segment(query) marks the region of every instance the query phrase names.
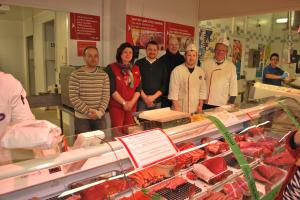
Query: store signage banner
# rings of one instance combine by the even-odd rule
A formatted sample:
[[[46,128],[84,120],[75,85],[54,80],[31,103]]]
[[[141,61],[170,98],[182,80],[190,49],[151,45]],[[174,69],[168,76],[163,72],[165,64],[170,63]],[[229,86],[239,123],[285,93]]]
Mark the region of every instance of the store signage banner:
[[[165,44],[167,45],[170,37],[176,37],[179,41],[180,46],[179,51],[185,51],[185,47],[189,44],[194,42],[194,36],[195,28],[192,26],[190,26],[179,24],[168,22],[166,22],[165,36],[166,36]]]
[[[154,129],[152,130],[146,131],[133,134],[126,136],[116,138],[123,144],[123,145],[127,152],[132,163],[135,169],[147,167],[176,156],[177,154],[177,148],[165,132],[161,129]]]
[[[77,56],[83,56],[83,51],[86,47],[91,46],[97,47],[96,46],[96,42],[90,41],[77,41]]]
[[[126,42],[128,42],[135,46],[139,46],[141,48],[145,48],[146,45],[148,41],[152,40],[156,41],[159,45],[160,50],[164,49],[164,22],[159,20],[152,19],[141,17],[129,15],[127,15],[126,18]]]
[[[78,40],[87,40],[100,41],[100,16],[89,15],[85,14],[74,13],[70,13],[70,35],[71,39]]]

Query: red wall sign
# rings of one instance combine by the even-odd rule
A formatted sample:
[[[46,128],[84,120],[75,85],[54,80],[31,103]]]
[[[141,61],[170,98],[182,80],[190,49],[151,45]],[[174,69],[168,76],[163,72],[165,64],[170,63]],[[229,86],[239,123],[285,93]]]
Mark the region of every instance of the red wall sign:
[[[129,15],[127,15],[126,18],[126,41],[134,45],[135,46],[139,46],[143,48],[144,48],[148,41],[153,40],[157,42],[158,42],[159,46],[160,49],[164,49],[164,22],[159,20],[157,20],[141,17]]]
[[[165,42],[166,46],[168,43],[169,37],[177,37],[177,38],[179,41],[180,47],[179,51],[184,51],[186,46],[187,45],[192,42],[194,42],[194,36],[195,28],[192,26],[183,25],[169,22],[166,22],[165,36],[166,36]]]
[[[70,13],[70,35],[71,39],[80,40],[87,40],[100,41],[100,16],[89,15],[85,14],[74,13]]]
[[[96,42],[88,41],[77,41],[77,56],[83,56],[83,50],[88,46],[95,46],[96,48]]]

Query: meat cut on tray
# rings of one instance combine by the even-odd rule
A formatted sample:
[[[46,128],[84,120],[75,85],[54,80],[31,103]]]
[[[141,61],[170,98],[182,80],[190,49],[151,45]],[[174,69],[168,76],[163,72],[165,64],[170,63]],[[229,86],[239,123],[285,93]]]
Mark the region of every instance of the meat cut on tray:
[[[211,153],[213,154],[217,154],[228,151],[229,149],[229,145],[225,142],[221,142],[223,141],[216,140],[209,138],[203,138],[201,141],[202,144],[208,143],[212,141],[216,141],[216,142],[212,144],[208,144],[208,145],[204,147],[206,151]]]
[[[166,173],[161,171],[162,170],[157,170],[155,166],[154,167],[150,167],[142,170],[130,175],[129,178],[135,182],[137,186],[141,188],[143,187],[147,187],[164,179],[167,175]]]
[[[215,184],[215,183],[220,181],[232,174],[232,171],[228,170],[227,169],[227,165],[225,159],[222,157],[216,157],[208,160],[203,161],[201,164],[194,164],[193,167],[193,171],[198,177],[199,178],[210,184]]]
[[[272,166],[264,165],[260,165],[255,168],[254,168],[252,172],[255,179],[270,186],[274,185],[275,184],[284,177],[285,173],[280,169],[276,167]]]
[[[114,179],[116,180],[111,180],[89,188],[82,191],[81,194],[81,199],[84,200],[104,200],[109,199],[110,196],[121,192],[126,190],[134,186],[134,183],[132,181],[123,179]]]
[[[197,149],[190,152],[188,152],[178,156],[175,158],[176,162],[176,169],[181,169],[191,165],[194,163],[195,163],[202,159],[206,158],[206,154],[207,155],[205,151],[200,149]],[[188,143],[184,143],[177,145],[178,149],[181,151],[196,147],[195,143],[189,142]]]
[[[264,162],[267,164],[283,167],[288,166],[290,166],[294,164],[295,160],[290,154],[289,152],[285,151],[280,153],[279,153],[273,156],[266,157],[264,158]]]
[[[248,185],[244,178],[240,177],[236,177],[231,183],[228,183],[223,186],[223,190],[226,195],[232,197],[236,199],[240,199],[244,196],[248,196],[249,194],[249,190]]]

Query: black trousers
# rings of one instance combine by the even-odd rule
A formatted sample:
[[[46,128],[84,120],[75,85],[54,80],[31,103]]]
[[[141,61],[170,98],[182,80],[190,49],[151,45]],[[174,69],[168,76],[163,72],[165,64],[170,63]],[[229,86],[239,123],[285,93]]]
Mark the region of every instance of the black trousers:
[[[207,104],[203,104],[203,110],[212,109],[218,107],[220,106],[211,105]]]

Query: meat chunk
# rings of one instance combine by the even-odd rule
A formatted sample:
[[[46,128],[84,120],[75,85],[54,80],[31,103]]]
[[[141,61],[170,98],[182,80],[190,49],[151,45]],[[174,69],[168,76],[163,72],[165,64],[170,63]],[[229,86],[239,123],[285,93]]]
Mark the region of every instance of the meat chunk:
[[[265,157],[264,162],[267,164],[269,164],[277,166],[283,166],[290,165],[294,164],[295,160],[287,151],[285,151],[280,153],[279,153],[273,156]]]
[[[260,165],[256,167],[252,172],[255,179],[267,184],[270,186],[271,186],[276,183],[281,179],[284,177],[284,172],[278,168],[273,166],[264,165]]]
[[[228,151],[229,149],[229,145],[225,142],[220,141],[216,140],[215,139],[216,142],[212,144],[210,144],[204,147],[206,151],[214,154],[217,154]],[[202,144],[204,144],[215,140],[212,140],[214,139],[208,138],[204,138],[201,140]]]
[[[249,147],[245,148],[242,148],[240,149],[242,153],[248,156],[253,157],[260,157],[263,153],[263,148],[259,147]]]

